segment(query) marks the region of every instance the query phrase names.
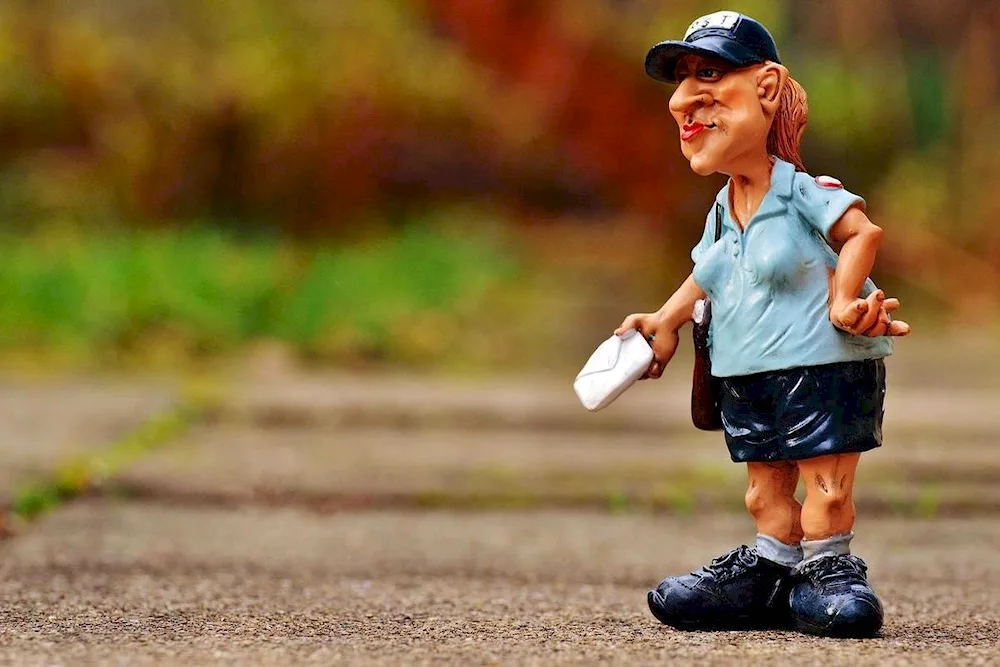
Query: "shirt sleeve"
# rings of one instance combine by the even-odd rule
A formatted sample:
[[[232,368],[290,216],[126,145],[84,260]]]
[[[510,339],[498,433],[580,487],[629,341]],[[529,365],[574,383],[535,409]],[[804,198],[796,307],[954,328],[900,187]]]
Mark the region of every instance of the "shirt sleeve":
[[[715,243],[715,210],[716,204],[713,204],[706,218],[705,227],[701,238],[691,251],[691,258],[694,264],[697,264],[705,251]]]
[[[838,180],[827,176],[815,178],[808,174],[800,172],[795,175],[791,202],[804,220],[821,234],[830,243],[830,231],[834,225],[850,207],[859,206],[864,211],[866,204],[863,198],[845,189]]]

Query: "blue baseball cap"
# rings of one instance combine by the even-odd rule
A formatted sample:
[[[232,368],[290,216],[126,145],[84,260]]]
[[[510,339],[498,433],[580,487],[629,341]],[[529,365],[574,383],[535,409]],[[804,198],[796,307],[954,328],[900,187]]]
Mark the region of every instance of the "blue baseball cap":
[[[645,72],[652,78],[665,83],[677,83],[675,72],[678,60],[685,55],[699,55],[721,59],[737,68],[768,61],[780,63],[776,45],[770,33],[761,23],[745,15],[732,11],[719,11],[699,18],[692,22],[681,41],[673,40],[660,42],[651,48],[645,60]]]

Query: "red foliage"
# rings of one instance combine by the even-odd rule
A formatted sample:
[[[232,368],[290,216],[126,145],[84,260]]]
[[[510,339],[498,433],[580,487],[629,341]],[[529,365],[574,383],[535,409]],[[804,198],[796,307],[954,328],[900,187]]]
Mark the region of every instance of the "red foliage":
[[[422,0],[428,13],[447,35],[456,40],[476,63],[492,70],[504,84],[517,86],[545,106],[550,132],[573,163],[590,174],[627,209],[659,221],[680,198],[671,195],[669,185],[680,177],[691,183],[687,167],[678,150],[677,128],[667,109],[669,90],[647,78],[643,71],[643,53],[636,53],[633,60],[599,44],[582,43],[567,34],[558,20],[551,20],[550,3],[519,0]]]

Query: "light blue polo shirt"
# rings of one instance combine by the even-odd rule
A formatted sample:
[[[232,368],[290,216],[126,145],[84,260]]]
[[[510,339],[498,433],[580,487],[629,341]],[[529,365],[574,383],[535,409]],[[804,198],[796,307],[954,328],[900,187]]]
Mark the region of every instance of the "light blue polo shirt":
[[[807,173],[797,172],[790,163],[777,159],[772,170],[771,187],[744,231],[729,214],[729,183],[719,193],[715,202],[722,207],[722,237],[715,243],[715,206],[709,212],[703,237],[692,251],[694,281],[712,298],[712,319],[709,337],[713,376],[726,377],[805,366],[879,358],[892,354],[892,338],[855,336],[837,329],[829,320],[828,303],[832,281],[829,272],[836,268],[837,256],[828,243],[830,229],[852,205],[864,205],[864,200],[834,183],[820,184]],[[877,288],[869,278],[861,291],[864,297]]]

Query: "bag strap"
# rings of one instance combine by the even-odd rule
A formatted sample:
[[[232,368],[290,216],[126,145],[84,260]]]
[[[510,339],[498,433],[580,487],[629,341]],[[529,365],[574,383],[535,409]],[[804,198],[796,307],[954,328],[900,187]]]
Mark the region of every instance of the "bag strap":
[[[718,242],[720,240],[722,231],[722,208],[720,204],[716,203],[715,212],[716,212],[715,227],[715,242]]]

